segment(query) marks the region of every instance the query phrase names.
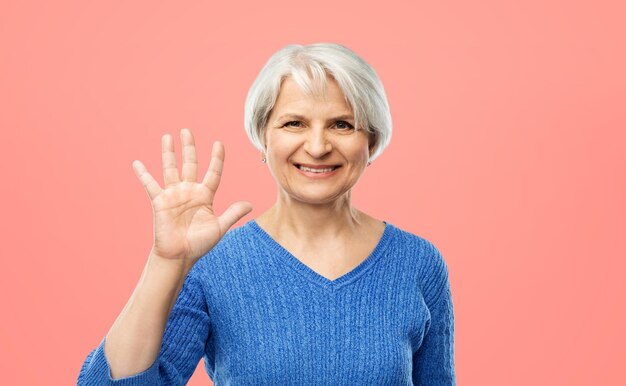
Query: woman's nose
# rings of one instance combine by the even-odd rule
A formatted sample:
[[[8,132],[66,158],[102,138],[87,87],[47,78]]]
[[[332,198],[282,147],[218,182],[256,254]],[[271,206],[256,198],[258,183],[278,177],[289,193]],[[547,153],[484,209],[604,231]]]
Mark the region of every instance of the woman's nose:
[[[304,147],[305,151],[307,151],[312,157],[319,158],[333,150],[332,149],[332,146],[329,140],[328,141],[326,130],[322,128],[315,128],[309,130]]]

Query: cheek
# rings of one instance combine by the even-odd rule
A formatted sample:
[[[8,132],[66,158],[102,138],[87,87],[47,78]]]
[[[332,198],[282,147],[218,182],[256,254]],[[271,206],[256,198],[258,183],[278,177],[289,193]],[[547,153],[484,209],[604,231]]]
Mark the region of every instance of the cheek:
[[[370,141],[368,141],[368,135],[362,131],[356,138],[352,138],[352,140],[346,147],[352,155],[353,159],[363,159],[368,160],[370,152]]]
[[[288,157],[298,149],[299,145],[298,138],[285,135],[268,135],[267,138],[266,146],[268,154],[271,154],[279,158],[284,158]]]
[[[361,162],[366,162],[369,160],[369,156],[370,152],[367,142],[363,142],[352,149],[353,159],[357,160]]]

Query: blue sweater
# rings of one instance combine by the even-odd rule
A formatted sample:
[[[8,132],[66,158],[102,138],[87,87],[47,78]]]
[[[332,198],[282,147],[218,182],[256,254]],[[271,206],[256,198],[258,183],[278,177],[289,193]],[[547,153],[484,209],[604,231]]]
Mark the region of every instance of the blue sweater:
[[[229,230],[219,243],[196,263],[186,278],[167,323],[159,356],[147,370],[133,376],[112,380],[104,349],[105,337],[87,357],[80,371],[77,385],[185,385],[200,361],[204,356],[205,370],[216,385],[455,385],[454,350],[454,319],[447,265],[436,247],[429,241],[386,222],[384,233],[372,253],[356,268],[333,281],[316,273],[280,245],[252,219],[243,226]]]

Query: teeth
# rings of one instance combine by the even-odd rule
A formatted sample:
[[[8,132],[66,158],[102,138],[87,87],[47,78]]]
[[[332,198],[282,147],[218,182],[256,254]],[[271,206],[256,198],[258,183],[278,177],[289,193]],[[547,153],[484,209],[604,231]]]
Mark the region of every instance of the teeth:
[[[336,168],[334,167],[322,169],[314,169],[302,166],[299,166],[299,169],[305,171],[317,173],[321,173],[333,171]]]

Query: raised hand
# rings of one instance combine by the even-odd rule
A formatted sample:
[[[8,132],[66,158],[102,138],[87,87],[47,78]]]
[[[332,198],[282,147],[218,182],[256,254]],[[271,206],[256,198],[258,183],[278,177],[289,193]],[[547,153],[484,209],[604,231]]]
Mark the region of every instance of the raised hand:
[[[157,182],[140,161],[136,160],[132,164],[134,171],[146,190],[151,200],[153,210],[154,228],[154,243],[151,254],[161,258],[180,261],[186,270],[190,270],[197,260],[215,246],[231,226],[252,210],[252,205],[246,201],[239,201],[232,204],[219,217],[214,213],[213,202],[222,174],[225,152],[223,144],[217,141],[213,145],[209,167],[201,183],[197,183],[197,159],[194,139],[189,129],[181,129],[181,135],[183,163],[182,168],[182,181],[179,176],[172,137],[168,133],[162,137],[162,157],[165,188],[161,188]]]

